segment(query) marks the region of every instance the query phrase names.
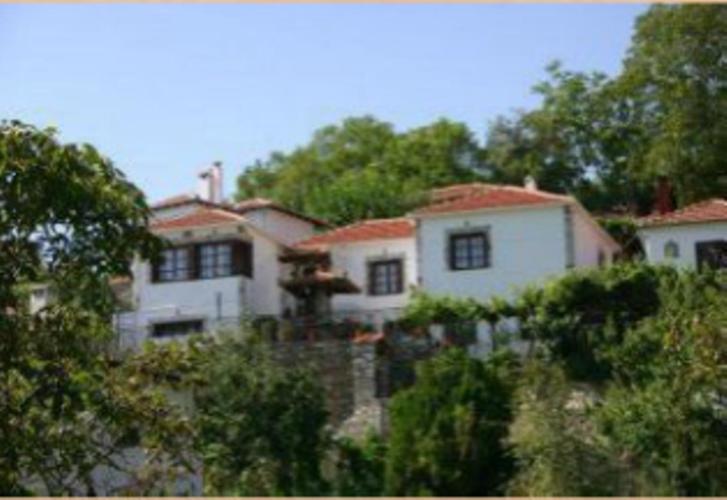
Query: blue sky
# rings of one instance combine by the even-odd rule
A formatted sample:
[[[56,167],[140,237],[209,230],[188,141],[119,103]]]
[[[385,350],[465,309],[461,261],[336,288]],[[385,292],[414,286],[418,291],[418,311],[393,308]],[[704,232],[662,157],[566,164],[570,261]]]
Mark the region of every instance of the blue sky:
[[[617,72],[629,42],[635,17],[646,10],[643,5],[234,5],[120,5],[0,5],[0,118],[16,118],[41,126],[52,125],[60,128],[62,140],[91,142],[107,155],[154,200],[195,189],[195,172],[213,160],[224,161],[228,194],[243,167],[275,150],[288,150],[307,141],[316,128],[355,115],[370,114],[394,124],[400,131],[444,117],[466,122],[481,139],[494,116],[538,103],[530,88],[544,76],[544,65],[557,57],[570,69]]]

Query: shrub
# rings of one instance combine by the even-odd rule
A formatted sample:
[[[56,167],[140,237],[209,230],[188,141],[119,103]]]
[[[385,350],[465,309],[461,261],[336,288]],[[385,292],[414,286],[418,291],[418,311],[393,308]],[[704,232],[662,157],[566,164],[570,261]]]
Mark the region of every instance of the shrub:
[[[332,491],[335,496],[381,496],[384,492],[384,470],[387,447],[385,442],[379,435],[371,434],[360,443],[348,438],[343,438],[336,441],[334,448],[335,459],[333,467],[334,471],[332,482]]]
[[[511,465],[504,440],[511,417],[511,403],[514,360],[508,353],[501,353],[484,361],[471,358],[461,349],[449,348],[436,357],[418,364],[416,383],[410,388],[397,393],[392,399],[390,405],[391,432],[386,467],[386,481],[387,493],[393,495],[430,495],[467,496],[494,495],[501,493]]]
[[[511,428],[510,438],[517,467],[517,473],[508,485],[508,495],[520,496],[600,496],[627,495],[630,491],[628,482],[622,480],[622,466],[589,420],[589,396],[569,382],[563,370],[557,365],[550,365],[534,360],[526,365],[516,397],[517,413]]]
[[[641,264],[621,264],[602,269],[589,269],[572,271],[561,278],[549,282],[537,293],[531,292],[527,295],[531,298],[528,314],[520,314],[524,319],[524,329],[538,341],[552,359],[562,360],[568,375],[574,379],[596,381],[608,379],[611,374],[611,365],[606,356],[606,352],[623,341],[624,333],[642,319],[655,313],[660,305],[659,287],[662,281],[676,275],[676,271],[668,267],[658,267]]]
[[[309,371],[303,369],[283,367],[276,363],[264,344],[225,337],[205,349],[199,360],[199,373],[203,376],[202,387],[195,399],[198,412],[197,420],[199,443],[205,468],[205,488],[208,493],[243,495],[317,495],[326,488],[319,468],[328,444],[325,429],[327,414],[324,407],[323,390]]]
[[[727,300],[725,275],[687,273],[666,281],[661,290],[662,307],[658,314],[644,320],[626,335],[626,341],[611,352],[617,381],[610,388],[597,417],[602,429],[622,455],[629,457],[641,489],[636,493],[684,496],[710,496],[727,494],[727,478],[724,473],[727,468],[727,397]]]

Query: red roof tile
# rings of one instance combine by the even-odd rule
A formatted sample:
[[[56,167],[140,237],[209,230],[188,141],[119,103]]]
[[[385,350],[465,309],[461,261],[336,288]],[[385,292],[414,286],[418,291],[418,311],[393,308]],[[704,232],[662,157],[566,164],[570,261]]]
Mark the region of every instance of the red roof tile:
[[[176,218],[159,220],[152,223],[149,227],[153,230],[159,231],[181,229],[204,226],[217,225],[229,222],[234,222],[242,220],[241,216],[219,209],[203,207],[191,213]]]
[[[414,215],[439,214],[495,208],[549,204],[556,202],[571,202],[570,197],[542,191],[513,186],[478,183],[457,185],[432,190],[430,197],[430,204],[413,211]]]
[[[727,221],[727,200],[724,199],[714,198],[690,205],[669,213],[652,215],[640,219],[639,224],[646,227],[655,226],[684,224],[706,222]]]
[[[322,234],[317,235],[301,242],[296,245],[298,247],[311,247],[326,246],[331,244],[352,242],[385,239],[407,238],[414,236],[414,223],[411,219],[403,218],[394,218],[392,219],[378,219],[366,220],[332,230]]]

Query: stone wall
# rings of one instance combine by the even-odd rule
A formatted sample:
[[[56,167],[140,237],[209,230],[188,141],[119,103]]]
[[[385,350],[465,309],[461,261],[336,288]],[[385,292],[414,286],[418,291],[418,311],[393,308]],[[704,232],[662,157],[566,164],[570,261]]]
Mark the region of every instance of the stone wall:
[[[271,344],[275,358],[284,366],[306,366],[317,375],[325,391],[327,408],[330,413],[330,423],[340,434],[361,437],[372,430],[384,434],[387,430],[387,400],[397,391],[413,383],[415,362],[432,355],[437,349],[425,339],[413,339],[405,337],[393,336],[382,342],[360,343],[342,339],[330,340],[279,342]]]

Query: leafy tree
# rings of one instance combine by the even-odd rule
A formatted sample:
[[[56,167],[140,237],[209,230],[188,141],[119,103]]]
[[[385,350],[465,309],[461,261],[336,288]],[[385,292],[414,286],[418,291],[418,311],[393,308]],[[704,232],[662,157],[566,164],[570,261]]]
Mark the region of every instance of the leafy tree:
[[[316,131],[310,143],[288,154],[275,152],[267,160],[248,167],[238,179],[238,199],[256,196],[271,197],[292,208],[323,218],[335,224],[343,224],[364,218],[390,217],[402,215],[417,204],[428,188],[481,178],[484,173],[481,149],[466,125],[442,119],[428,126],[397,134],[390,124],[366,116],[345,119],[341,125],[330,125]]]
[[[511,469],[505,440],[512,413],[513,360],[507,353],[501,353],[484,361],[471,358],[462,349],[452,348],[418,366],[416,384],[398,393],[391,399],[390,408],[391,429],[386,467],[386,486],[388,495],[403,495],[493,496],[501,493]]]
[[[494,179],[508,183],[520,183],[526,175],[534,176],[541,188],[556,192],[567,192],[576,195],[591,209],[602,210],[623,207],[633,209],[646,207],[650,201],[651,186],[630,174],[631,159],[642,146],[644,133],[632,105],[614,90],[612,82],[602,73],[589,73],[566,71],[557,61],[547,67],[548,79],[536,85],[533,90],[543,98],[541,106],[531,111],[521,112],[513,118],[498,117],[490,128],[486,148]]]
[[[687,203],[712,196],[723,196],[727,188],[727,170],[724,165],[724,157],[727,152],[727,66],[724,56],[727,51],[727,5],[654,5],[637,20],[631,46],[624,64],[624,70],[614,83],[614,90],[643,111],[637,117],[646,133],[647,143],[636,167],[639,173],[653,177],[660,174],[668,176],[674,184],[679,201]]]
[[[526,174],[533,175],[544,188],[558,192],[569,192],[579,197],[588,208],[601,211],[626,210],[642,213],[651,210],[653,185],[663,174],[673,181],[679,202],[687,203],[712,196],[722,196],[727,188],[727,172],[723,164],[727,139],[727,69],[723,55],[727,50],[727,8],[722,5],[654,5],[636,21],[634,36],[621,73],[609,79],[605,74],[565,71],[558,62],[548,66],[548,79],[533,88],[543,98],[539,108],[510,117],[498,117],[490,128],[486,148],[494,179],[505,182],[519,182]]]
[[[320,466],[328,446],[328,438],[325,432],[327,413],[324,406],[323,391],[310,372],[301,369],[284,367],[272,357],[272,353],[262,343],[240,340],[233,336],[221,336],[220,340],[212,340],[201,348],[202,355],[194,362],[200,378],[200,387],[195,398],[200,449],[205,468],[205,488],[208,493],[228,495],[318,495],[325,491],[326,486],[321,473]]]
[[[160,243],[146,230],[148,211],[142,193],[124,178],[123,174],[90,145],[60,144],[53,129],[42,130],[16,121],[0,123],[0,255],[0,394],[0,491],[6,494],[41,492],[53,494],[94,493],[91,471],[100,466],[123,471],[118,454],[132,444],[140,445],[148,461],[160,466],[182,464],[189,433],[182,416],[171,407],[156,386],[146,383],[153,369],[140,358],[129,364],[118,361],[109,349],[113,334],[110,319],[115,304],[107,282],[112,275],[128,274],[130,263],[136,254],[153,259]],[[44,283],[53,294],[53,300],[38,313],[28,310],[28,289],[32,283]]]

